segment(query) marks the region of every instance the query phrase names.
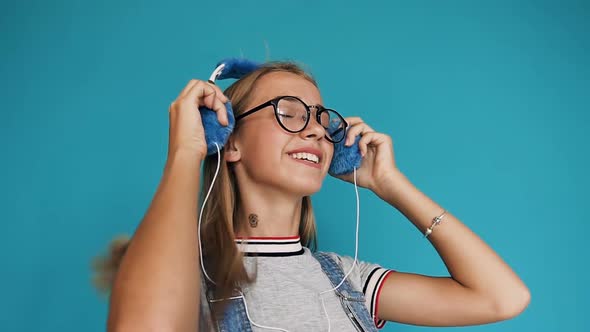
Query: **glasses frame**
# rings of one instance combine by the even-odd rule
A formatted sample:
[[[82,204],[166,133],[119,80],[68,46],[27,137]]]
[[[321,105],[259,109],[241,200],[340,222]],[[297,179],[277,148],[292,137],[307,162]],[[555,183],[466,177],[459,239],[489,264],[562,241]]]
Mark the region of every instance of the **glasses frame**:
[[[275,118],[281,127],[288,132],[293,133],[297,133],[303,131],[308,126],[311,116],[311,108],[316,108],[316,113],[315,120],[327,131],[328,128],[323,127],[321,123],[321,115],[325,112],[333,112],[338,116],[344,125],[343,127],[334,133],[338,133],[342,130],[346,130],[348,124],[341,114],[334,110],[326,108],[321,105],[308,105],[302,100],[299,97],[286,95],[278,96],[251,109],[239,115],[235,119],[236,122],[243,118],[269,106],[273,106]],[[292,98],[297,100],[303,104],[307,112],[306,121],[302,129],[295,131],[289,129],[284,126],[279,117],[278,110],[278,104],[280,100],[286,98]],[[326,135],[325,138],[332,143],[338,143],[342,141],[346,135],[342,135],[342,138],[336,141],[333,140]]]

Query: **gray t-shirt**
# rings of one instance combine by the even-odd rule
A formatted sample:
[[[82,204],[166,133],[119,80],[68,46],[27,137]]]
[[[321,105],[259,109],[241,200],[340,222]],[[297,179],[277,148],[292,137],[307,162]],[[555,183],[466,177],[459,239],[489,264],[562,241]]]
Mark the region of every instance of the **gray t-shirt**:
[[[328,320],[318,294],[334,287],[309,249],[301,246],[299,237],[264,238],[235,239],[239,247],[245,254],[244,263],[247,270],[250,274],[256,273],[256,282],[242,288],[244,294],[249,315],[254,324],[251,323],[253,332],[273,330],[259,328],[256,324],[271,327],[278,327],[293,332],[328,331]],[[367,309],[374,318],[377,310],[376,305],[379,292],[384,280],[393,270],[385,269],[378,265],[357,260],[356,266],[347,278],[353,287],[365,294]],[[355,332],[355,328],[347,317],[335,292],[331,291],[322,295],[326,311],[329,316],[332,331]],[[353,263],[352,257],[329,253],[343,268],[344,274],[348,273]],[[374,320],[378,328],[382,327],[385,322]]]

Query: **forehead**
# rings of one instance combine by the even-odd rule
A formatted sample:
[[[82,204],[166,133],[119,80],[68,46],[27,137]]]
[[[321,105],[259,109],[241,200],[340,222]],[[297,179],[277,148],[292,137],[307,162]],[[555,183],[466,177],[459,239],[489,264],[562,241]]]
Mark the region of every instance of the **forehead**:
[[[289,95],[301,98],[306,104],[311,105],[322,104],[321,96],[317,87],[311,82],[303,77],[293,73],[285,72],[274,72],[265,75],[258,80],[253,90],[253,94],[250,100],[252,104],[259,104],[281,95]]]

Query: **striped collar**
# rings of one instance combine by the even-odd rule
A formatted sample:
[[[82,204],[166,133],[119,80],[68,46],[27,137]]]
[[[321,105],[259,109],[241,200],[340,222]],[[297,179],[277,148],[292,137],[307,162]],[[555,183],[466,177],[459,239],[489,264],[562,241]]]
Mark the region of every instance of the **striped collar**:
[[[235,242],[240,250],[247,256],[256,256],[279,257],[301,255],[305,252],[300,241],[300,236],[291,236],[289,237],[236,237]]]

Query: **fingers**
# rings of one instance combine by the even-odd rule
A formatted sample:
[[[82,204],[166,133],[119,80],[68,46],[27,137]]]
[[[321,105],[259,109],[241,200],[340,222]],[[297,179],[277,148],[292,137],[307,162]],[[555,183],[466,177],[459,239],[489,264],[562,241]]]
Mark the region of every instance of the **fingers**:
[[[350,118],[346,118],[346,121],[352,126],[348,129],[345,144],[346,146],[350,146],[358,135],[364,136],[366,134],[375,131],[371,127],[364,123],[360,117],[354,117]]]
[[[353,125],[360,123],[364,122],[363,121],[360,117],[346,117],[345,119],[348,124],[352,126]]]
[[[200,82],[204,82],[204,81],[193,79],[191,79],[179,94],[178,99],[185,97],[188,93],[196,84]],[[217,95],[221,100],[224,104],[225,103],[230,100],[223,94],[223,93],[220,88],[213,83],[205,82],[206,83],[213,87],[216,91]]]
[[[199,106],[204,106],[216,112],[218,120],[222,125],[227,126],[228,124],[227,111],[224,102],[227,102],[228,100],[217,86],[203,81],[197,81],[190,87],[182,99],[186,102],[191,103],[195,103]]]
[[[370,144],[379,146],[378,145],[389,142],[389,144],[392,144],[390,137],[384,134],[376,132],[359,117],[354,117],[345,119],[351,126],[348,130],[345,145],[350,147],[354,142],[357,136],[361,136],[358,142],[360,152],[363,157],[366,155],[368,148],[369,143]]]
[[[361,156],[363,156],[364,157],[367,151],[367,145],[371,142],[375,140],[380,136],[378,135],[384,135],[379,133],[373,132],[368,132],[370,133],[363,134],[361,138],[358,143],[360,152],[361,152]]]
[[[199,80],[193,79],[191,79],[179,94],[177,98],[178,99],[185,97],[188,92]]]
[[[217,97],[224,103],[228,102],[229,100],[229,98],[223,94],[222,90],[216,85],[213,83],[206,82],[208,84],[214,88],[216,92]]]

